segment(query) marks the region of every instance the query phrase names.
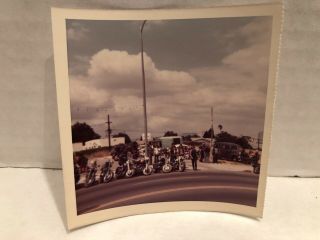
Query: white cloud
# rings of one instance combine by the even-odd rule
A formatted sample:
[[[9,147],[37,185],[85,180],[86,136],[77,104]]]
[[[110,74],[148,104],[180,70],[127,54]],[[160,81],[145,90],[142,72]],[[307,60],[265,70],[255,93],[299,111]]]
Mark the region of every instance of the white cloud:
[[[85,28],[78,24],[73,23],[72,26],[67,29],[67,39],[73,41],[79,41],[85,39],[89,33],[89,29]]]
[[[106,49],[100,51],[91,58],[88,74],[90,81],[95,81],[93,84],[100,87],[113,89],[128,94],[140,92],[142,88],[141,58],[140,54],[132,55],[129,54],[125,51],[113,51]],[[155,66],[151,58],[146,53],[144,56],[144,61],[146,78],[146,82],[149,94],[153,95],[160,94],[169,94],[173,92],[182,91],[187,89],[196,83],[196,81],[188,72],[159,70]]]
[[[141,111],[142,107],[142,103],[141,98],[140,98],[136,96],[116,95],[113,96],[114,109],[117,113],[126,114],[131,114],[134,112],[136,112]]]
[[[213,54],[215,58],[210,58],[203,53],[199,54],[194,62],[190,63],[196,48],[189,52],[191,46],[187,45],[182,48],[182,53],[176,58],[175,48],[170,56],[164,55],[161,61],[157,58],[167,42],[160,45],[156,52],[149,51],[150,55],[144,54],[146,79],[148,122],[150,131],[156,134],[169,130],[181,132],[200,132],[209,128],[210,124],[210,107],[214,106],[214,125],[222,124],[227,131],[236,134],[254,135],[263,128],[263,123],[268,71],[268,65],[270,40],[271,18],[261,18],[250,21],[247,25],[235,28],[231,31],[214,31],[215,35],[214,40],[219,41],[219,46],[223,46],[225,51],[218,52],[216,48],[211,49],[208,42],[204,42],[200,49],[208,49],[207,55]],[[143,131],[141,55],[128,53],[137,47],[123,42],[118,44],[105,44],[113,49],[129,49],[126,51],[103,49],[92,55],[81,55],[79,50],[73,54],[74,63],[69,69],[72,106],[84,109],[104,108],[103,112],[97,111],[73,111],[72,119],[100,125],[99,130],[104,131],[106,114],[110,114],[113,128],[116,133],[119,129],[140,135]],[[74,22],[68,28],[68,40],[84,40],[82,46],[94,43],[91,39],[89,30],[90,26],[78,24]],[[145,29],[146,33],[154,28],[159,30],[166,26],[162,20],[155,22],[148,22]],[[184,71],[176,71],[165,69],[160,69],[159,66],[168,66],[169,62],[178,69],[186,69],[190,66],[202,66]],[[136,28],[138,33],[140,22],[131,22],[131,28]],[[94,38],[100,43],[101,39],[99,35]],[[203,38],[197,38],[193,43],[197,43]],[[160,63],[167,58],[167,64]],[[181,56],[191,57],[185,59]],[[224,54],[233,51],[228,55]]]
[[[105,89],[100,89],[96,88],[87,81],[88,79],[82,76],[70,76],[70,92],[71,100],[73,105],[77,105],[91,107],[100,107],[110,100],[110,96],[111,96],[109,92],[104,90]]]
[[[135,128],[139,133],[143,131],[142,110],[142,96],[141,58],[140,54],[131,55],[124,51],[113,51],[104,49],[93,55],[90,61],[90,66],[86,76],[70,76],[71,101],[73,106],[82,106],[82,108],[101,107],[108,105],[108,111],[111,115],[116,129]],[[196,87],[196,80],[189,73],[180,71],[170,71],[157,69],[151,58],[145,54],[145,66],[148,102],[148,114],[153,114],[149,119],[149,127],[153,129],[165,128],[167,123],[172,124],[172,119],[164,115],[168,114],[174,116],[177,110],[174,102],[177,94],[184,94],[189,89]],[[72,115],[81,117],[81,120],[90,123],[104,122],[105,116],[100,114],[87,112],[81,115],[76,112]],[[87,113],[87,119],[83,118]],[[163,113],[163,117],[159,115]],[[162,105],[166,102],[168,104]]]
[[[252,135],[261,130],[263,121],[266,91],[268,59],[268,45],[256,43],[247,48],[239,50],[225,57],[220,66],[192,69],[188,72],[161,70],[157,68],[151,58],[145,54],[145,65],[147,92],[147,104],[149,127],[150,131],[158,134],[167,130],[172,130],[180,132],[200,132],[210,127],[210,107],[214,105],[215,119],[216,125],[222,123],[226,129],[235,134],[241,134]],[[142,99],[141,61],[140,54],[129,54],[128,52],[103,49],[91,57],[88,71],[86,76],[71,76],[71,100],[73,105],[90,106],[109,106],[108,112],[112,118],[114,129],[128,129],[135,132],[130,134],[140,134],[143,130]],[[87,114],[87,122],[102,122],[105,116],[101,114]],[[246,125],[250,124],[250,128]]]
[[[222,64],[214,67],[199,68],[190,70],[190,72],[199,82],[200,87],[192,93],[192,99],[199,102],[204,106],[211,104],[215,107],[215,116],[217,121],[223,123],[232,132],[236,132],[249,135],[252,135],[263,128],[264,112],[266,100],[266,96],[268,73],[268,67],[270,43],[266,33],[268,30],[265,22],[259,23],[255,22],[247,25],[239,30],[243,34],[250,35],[249,40],[250,46],[236,51],[222,59]],[[201,96],[209,96],[204,98]]]

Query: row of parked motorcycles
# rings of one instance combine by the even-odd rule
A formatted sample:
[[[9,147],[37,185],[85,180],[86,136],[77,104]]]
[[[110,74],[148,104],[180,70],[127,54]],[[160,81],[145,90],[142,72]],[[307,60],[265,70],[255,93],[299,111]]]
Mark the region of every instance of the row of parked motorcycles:
[[[108,183],[113,179],[130,178],[134,176],[143,175],[147,176],[153,173],[157,173],[161,172],[165,173],[169,173],[173,171],[177,171],[182,172],[186,170],[185,158],[184,156],[170,157],[159,156],[159,158],[153,164],[149,164],[149,159],[141,158],[137,159],[121,158],[116,159],[119,165],[114,172],[112,169],[113,161],[106,161],[100,169],[99,181],[96,177],[99,167],[98,165],[91,167],[89,167],[86,174],[85,185],[87,187],[94,185],[98,183]],[[80,179],[80,170],[75,166],[75,183],[77,184]]]

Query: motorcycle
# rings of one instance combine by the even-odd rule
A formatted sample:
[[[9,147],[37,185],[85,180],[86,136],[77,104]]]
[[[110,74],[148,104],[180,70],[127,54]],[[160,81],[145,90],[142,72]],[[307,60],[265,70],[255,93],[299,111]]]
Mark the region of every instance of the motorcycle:
[[[161,172],[163,169],[163,167],[166,163],[166,158],[163,156],[159,156],[158,162],[157,160],[153,165],[153,171],[156,173]]]
[[[127,165],[128,164],[124,163],[120,165],[116,168],[115,175],[118,180],[119,179],[125,177],[127,170]]]
[[[178,156],[173,164],[173,170],[181,172],[185,171],[186,167],[186,166],[183,156]]]
[[[168,173],[172,171],[177,171],[181,172],[185,171],[186,167],[185,161],[183,156],[179,156],[167,160],[162,169],[162,170],[164,173]]]
[[[257,163],[252,165],[253,169],[253,173],[258,174],[260,173],[260,165],[261,164]]]
[[[140,158],[142,159],[139,159],[134,162],[134,167],[136,175],[137,174],[142,174],[148,176],[146,175],[151,175],[152,171],[153,171],[152,166],[150,166],[148,162],[149,162],[149,161],[148,157],[147,159]]]
[[[172,171],[173,167],[171,163],[176,160],[170,158],[170,157],[165,160],[165,164],[163,165],[162,170],[164,173],[168,173]]]
[[[131,160],[128,159],[116,168],[115,175],[117,179],[123,178],[125,177],[130,178],[134,176],[136,172],[135,166],[134,165]]]
[[[79,182],[81,174],[80,167],[78,164],[75,164],[74,167],[74,176],[75,184],[77,184]]]
[[[105,162],[105,163],[101,169],[100,178],[100,183],[107,183],[111,181],[113,179],[114,175],[114,174],[111,168],[112,166],[112,162],[110,161],[109,161]]]
[[[128,178],[130,178],[134,176],[136,172],[136,170],[134,166],[133,161],[132,159],[128,159],[126,163],[126,167],[127,165],[125,176]]]
[[[85,185],[87,187],[89,187],[95,184],[96,182],[96,177],[97,167],[90,167],[88,171],[87,172],[86,176]]]

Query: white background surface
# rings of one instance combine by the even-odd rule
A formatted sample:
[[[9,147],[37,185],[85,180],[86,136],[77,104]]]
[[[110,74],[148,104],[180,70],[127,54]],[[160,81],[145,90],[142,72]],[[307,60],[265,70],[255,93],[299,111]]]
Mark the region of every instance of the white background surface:
[[[241,4],[249,4],[281,1],[261,0],[200,0],[196,1],[186,0],[175,0],[156,1],[140,0],[136,1],[114,0],[92,0],[88,1],[72,0],[63,1],[59,0],[2,0],[0,4],[0,70],[1,74],[0,81],[1,85],[0,92],[0,166],[38,167],[55,168],[61,168],[54,70],[52,48],[52,39],[50,13],[50,7],[89,8],[109,9],[114,8],[183,8]],[[320,88],[320,82],[317,78],[320,74],[320,49],[319,45],[320,31],[320,1],[316,0],[301,1],[297,0],[284,0],[284,20],[280,61],[280,65],[274,121],[274,125],[271,149],[269,175],[291,176],[295,175],[306,176],[320,176],[320,152],[319,148],[320,124],[319,98]]]
[[[64,197],[61,171],[33,169],[10,169],[2,168],[0,172],[0,239],[126,239],[269,239],[320,239],[320,230],[319,179],[275,178],[268,178],[264,218],[259,220],[223,213],[182,212],[145,215],[123,218],[102,223],[68,233],[65,228]],[[50,15],[50,7],[111,8],[145,8],[204,7],[235,4],[247,4],[267,2],[281,2],[268,0],[165,0],[161,1],[149,0],[90,0],[86,1],[74,0],[0,0],[0,85],[0,166],[37,167],[61,167],[58,134],[55,83],[53,71],[52,41]],[[301,1],[297,0],[285,0],[284,22],[277,96],[269,175],[292,175],[311,176],[320,175],[320,150],[319,146],[320,120],[319,101],[320,83],[318,79],[320,72],[320,49],[319,45],[320,31],[320,1],[316,0]]]
[[[265,207],[263,219],[255,219],[229,214],[209,212],[177,212],[132,216],[104,222],[70,232],[65,229],[64,203],[62,181],[62,174],[60,170],[20,169],[0,169],[0,210],[1,214],[0,223],[0,239],[7,240],[24,239],[22,240],[56,239],[105,239],[137,239],[141,240],[174,239],[193,240],[197,239],[206,240],[218,239],[257,240],[287,240],[315,240],[320,239],[320,203],[319,199],[320,179],[282,178],[269,177],[267,186]]]

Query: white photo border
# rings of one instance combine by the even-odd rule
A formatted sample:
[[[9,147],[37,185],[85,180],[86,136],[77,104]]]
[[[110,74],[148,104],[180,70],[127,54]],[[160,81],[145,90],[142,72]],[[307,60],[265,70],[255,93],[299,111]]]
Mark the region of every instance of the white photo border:
[[[265,4],[261,5],[234,6],[198,9],[180,9],[138,10],[95,10],[65,9],[51,8],[54,51],[54,56],[57,96],[62,164],[63,170],[65,197],[67,221],[68,229],[73,229],[90,224],[102,221],[132,215],[173,211],[214,211],[245,215],[252,217],[262,217],[265,193],[268,161],[271,138],[271,133],[275,95],[276,81],[281,30],[282,10],[282,4]],[[268,84],[265,119],[263,142],[257,201],[256,207],[228,203],[199,201],[166,202],[152,203],[133,205],[107,209],[80,215],[77,215],[76,198],[73,170],[73,157],[71,127],[70,97],[69,84],[66,27],[66,19],[95,20],[158,20],[181,19],[217,18],[234,17],[248,17],[251,16],[269,16],[273,17],[272,28],[271,48],[269,61]]]

